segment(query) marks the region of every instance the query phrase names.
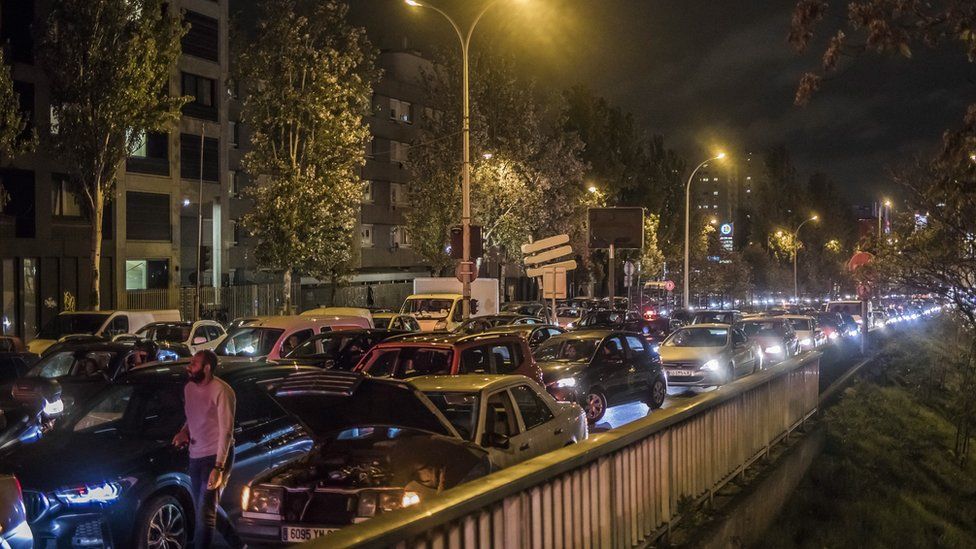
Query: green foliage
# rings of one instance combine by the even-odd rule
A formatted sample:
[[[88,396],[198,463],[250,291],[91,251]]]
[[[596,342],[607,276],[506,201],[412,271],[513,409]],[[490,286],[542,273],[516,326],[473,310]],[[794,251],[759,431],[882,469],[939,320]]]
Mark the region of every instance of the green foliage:
[[[239,53],[239,80],[247,85],[243,95],[242,122],[251,128],[251,147],[244,159],[245,170],[257,181],[242,193],[256,204],[243,223],[257,240],[255,252],[258,262],[266,268],[285,272],[287,278],[291,270],[338,281],[349,269],[364,186],[358,171],[365,162],[365,147],[370,135],[365,120],[370,108],[371,86],[378,76],[373,64],[375,55],[362,28],[353,27],[346,22],[347,5],[339,1],[296,0],[266,0],[261,3],[258,25],[245,50]]]
[[[69,170],[72,184],[91,223],[91,258],[92,280],[90,305],[97,309],[100,305],[99,281],[103,215],[105,204],[111,201],[119,169],[131,151],[140,145],[144,131],[166,131],[178,117],[184,98],[168,96],[170,78],[180,54],[180,40],[185,30],[179,18],[164,9],[164,0],[54,0],[51,4],[39,50],[39,56],[49,82],[53,112],[59,122],[58,131],[50,134],[48,143]]]
[[[658,279],[662,274],[665,261],[665,257],[658,244],[658,231],[660,222],[660,218],[657,214],[649,213],[645,213],[644,220],[644,247],[639,258],[641,275],[648,279]]]
[[[2,60],[2,52],[0,52],[0,161],[8,161],[13,157],[29,152],[33,149],[36,143],[36,134],[33,130],[25,136],[28,121],[20,111],[19,99],[13,88],[10,67]],[[1,212],[9,200],[9,195],[0,183],[0,210]]]

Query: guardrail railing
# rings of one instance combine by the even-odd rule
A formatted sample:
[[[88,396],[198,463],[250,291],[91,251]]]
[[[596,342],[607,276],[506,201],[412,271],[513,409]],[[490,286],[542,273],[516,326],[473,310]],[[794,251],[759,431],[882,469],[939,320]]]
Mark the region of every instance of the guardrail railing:
[[[399,547],[466,548],[632,547],[647,544],[664,534],[678,521],[678,501],[686,497],[700,500],[710,496],[817,412],[820,352],[810,352],[706,394],[690,402],[660,411],[573,446],[563,448],[447,491],[415,507],[387,513],[311,542],[310,547]]]

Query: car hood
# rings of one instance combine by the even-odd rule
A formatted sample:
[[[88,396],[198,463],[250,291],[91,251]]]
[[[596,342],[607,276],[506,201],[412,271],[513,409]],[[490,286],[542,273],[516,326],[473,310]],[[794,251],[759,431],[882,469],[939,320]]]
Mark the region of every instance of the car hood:
[[[542,372],[545,383],[549,383],[562,378],[575,376],[581,373],[588,363],[584,362],[551,361],[539,362],[538,365]]]
[[[662,362],[666,363],[683,362],[703,362],[709,360],[725,351],[725,347],[675,347],[662,345],[659,349],[659,352]]]
[[[757,343],[764,348],[769,346],[776,345],[783,345],[785,340],[781,337],[775,336],[755,336],[750,338],[750,341]]]
[[[26,490],[49,491],[63,487],[86,483],[92,484],[120,478],[154,461],[154,457],[165,452],[176,452],[167,441],[157,441],[111,433],[93,434],[80,434],[58,431],[47,434],[35,442],[22,444],[0,457],[5,471],[15,474]]]

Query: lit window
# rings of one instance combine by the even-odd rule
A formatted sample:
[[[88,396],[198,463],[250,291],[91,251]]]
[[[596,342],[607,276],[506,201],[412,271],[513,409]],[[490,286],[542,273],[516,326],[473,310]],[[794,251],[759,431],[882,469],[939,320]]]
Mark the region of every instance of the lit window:
[[[148,154],[147,149],[147,135],[145,131],[141,131],[136,134],[136,138],[138,143],[134,149],[131,153],[130,156],[138,158],[147,158]]]
[[[374,186],[372,181],[365,181],[363,189],[363,199],[362,199],[365,204],[372,204],[374,201]]]
[[[373,226],[369,224],[363,224],[361,227],[361,243],[362,247],[374,247],[374,235]]]
[[[391,246],[397,248],[409,248],[410,244],[409,236],[404,226],[393,226],[390,231],[391,237]]]
[[[76,195],[69,190],[69,183],[67,178],[62,176],[52,176],[52,215],[60,217],[81,217],[81,208]]]
[[[53,105],[49,107],[50,125],[50,133],[53,135],[57,135],[59,132],[59,128],[60,122],[56,111]]]
[[[392,98],[390,100],[390,119],[393,120],[404,123],[413,124],[412,103]]]
[[[720,194],[719,193],[718,191],[714,191],[713,194],[714,195],[716,196]]]

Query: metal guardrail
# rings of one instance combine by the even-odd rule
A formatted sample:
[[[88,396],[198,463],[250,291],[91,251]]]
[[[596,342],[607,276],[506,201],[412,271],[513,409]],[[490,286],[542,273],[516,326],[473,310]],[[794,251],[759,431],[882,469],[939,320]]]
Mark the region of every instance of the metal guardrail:
[[[700,500],[709,497],[790,433],[818,410],[820,352],[811,352],[696,398],[693,402],[666,409],[573,446],[563,448],[455,488],[417,506],[385,514],[311,542],[310,547],[402,547],[465,548],[632,547],[650,544],[678,521],[678,501],[686,497]]]

